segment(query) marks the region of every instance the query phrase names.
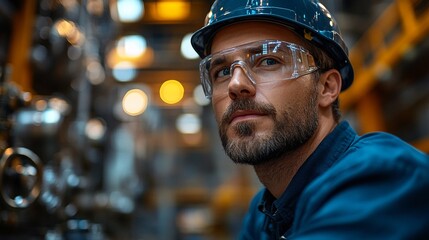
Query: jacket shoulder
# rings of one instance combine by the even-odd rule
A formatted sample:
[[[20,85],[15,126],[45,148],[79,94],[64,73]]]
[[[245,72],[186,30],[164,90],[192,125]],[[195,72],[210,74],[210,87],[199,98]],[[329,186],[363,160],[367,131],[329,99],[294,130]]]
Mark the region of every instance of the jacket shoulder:
[[[429,192],[429,156],[394,136],[386,133],[372,133],[357,138],[332,167],[308,185],[300,197],[296,213],[294,227],[294,236],[311,236],[324,237],[341,236],[345,239],[386,238],[408,238],[412,236],[429,236],[429,204]]]

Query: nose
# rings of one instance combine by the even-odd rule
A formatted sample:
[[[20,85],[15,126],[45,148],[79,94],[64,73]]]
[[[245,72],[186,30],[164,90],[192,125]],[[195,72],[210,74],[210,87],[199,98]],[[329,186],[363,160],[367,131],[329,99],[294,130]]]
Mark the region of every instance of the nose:
[[[231,78],[228,87],[228,93],[230,98],[234,100],[238,98],[246,98],[255,96],[256,92],[256,88],[255,83],[249,74],[247,69],[245,65],[241,62],[237,62],[232,64],[231,69]]]

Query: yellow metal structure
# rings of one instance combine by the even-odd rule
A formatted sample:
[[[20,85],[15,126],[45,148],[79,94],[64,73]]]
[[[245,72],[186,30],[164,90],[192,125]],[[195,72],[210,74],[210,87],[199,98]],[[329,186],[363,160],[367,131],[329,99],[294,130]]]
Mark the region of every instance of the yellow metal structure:
[[[18,85],[24,91],[28,92],[32,92],[31,81],[32,83],[31,75],[31,71],[29,59],[29,54],[32,41],[33,37],[33,31],[34,23],[37,1],[26,1],[22,8],[14,15],[12,29],[12,33],[9,54],[9,59],[8,61],[12,67],[12,72],[11,77],[12,81]]]
[[[360,127],[362,132],[367,132],[381,130],[385,130],[385,125],[378,96],[374,92],[374,88],[377,84],[378,80],[386,76],[403,57],[411,49],[429,35],[429,6],[422,4],[424,0],[395,0],[381,15],[378,19],[356,44],[350,52],[350,59],[354,67],[355,73],[355,80],[351,88],[346,91],[340,98],[343,111],[348,111],[352,109],[357,113]],[[429,140],[422,139],[414,144],[424,151],[429,152]]]

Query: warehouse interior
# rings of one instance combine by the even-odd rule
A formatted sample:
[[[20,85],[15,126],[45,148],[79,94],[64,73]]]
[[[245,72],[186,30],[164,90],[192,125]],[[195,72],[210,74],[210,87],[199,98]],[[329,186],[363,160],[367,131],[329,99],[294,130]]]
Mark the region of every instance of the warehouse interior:
[[[0,239],[208,239],[235,239],[243,216],[253,195],[261,186],[251,167],[236,165],[223,153],[210,103],[203,95],[199,80],[198,66],[200,59],[190,49],[189,35],[202,26],[213,0],[0,0],[0,176]],[[350,51],[350,58],[355,70],[354,85],[340,96],[342,114],[361,134],[374,131],[386,131],[396,135],[425,152],[429,152],[429,20],[429,0],[364,0],[358,1],[320,0],[335,16]]]

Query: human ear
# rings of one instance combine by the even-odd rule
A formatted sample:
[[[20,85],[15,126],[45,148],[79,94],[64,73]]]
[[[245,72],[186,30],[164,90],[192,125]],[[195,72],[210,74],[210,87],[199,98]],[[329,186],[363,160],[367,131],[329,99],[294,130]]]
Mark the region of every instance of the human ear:
[[[322,107],[327,107],[331,105],[338,97],[341,91],[342,82],[342,78],[341,75],[338,70],[334,69],[331,69],[327,71],[320,74],[320,78],[319,83],[321,85],[319,93],[319,105]]]

